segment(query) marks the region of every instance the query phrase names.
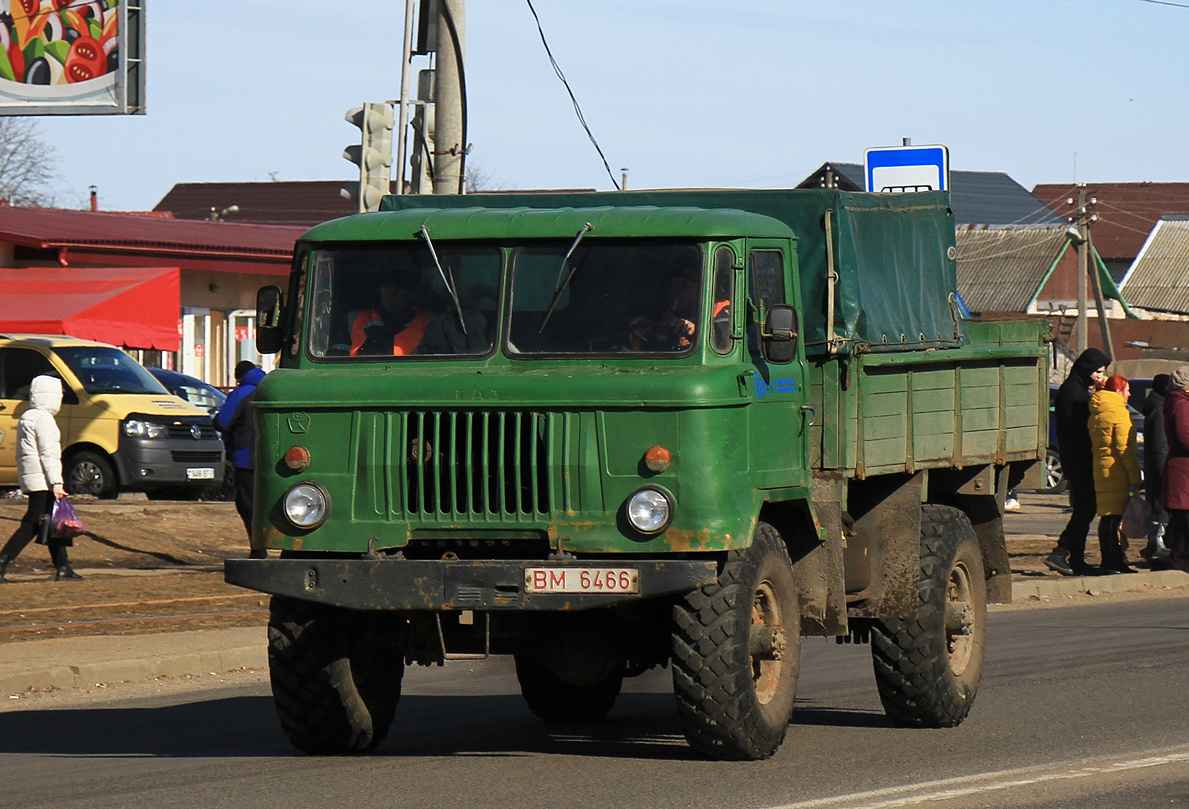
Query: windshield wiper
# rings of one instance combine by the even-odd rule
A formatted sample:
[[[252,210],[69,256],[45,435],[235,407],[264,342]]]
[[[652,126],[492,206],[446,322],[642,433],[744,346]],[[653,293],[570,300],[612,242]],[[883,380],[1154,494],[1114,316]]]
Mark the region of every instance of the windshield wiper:
[[[593,225],[587,221],[578,233],[569,249],[563,258],[559,268],[558,277],[551,301],[538,332],[539,334],[543,333],[545,327],[548,323],[556,307],[578,268],[577,264],[563,280],[566,264],[587,232],[593,230]]]
[[[453,280],[452,271],[449,278],[440,261],[426,227],[422,225],[420,229],[420,234],[425,240],[444,284],[453,301],[463,333],[468,335],[460,301]]]

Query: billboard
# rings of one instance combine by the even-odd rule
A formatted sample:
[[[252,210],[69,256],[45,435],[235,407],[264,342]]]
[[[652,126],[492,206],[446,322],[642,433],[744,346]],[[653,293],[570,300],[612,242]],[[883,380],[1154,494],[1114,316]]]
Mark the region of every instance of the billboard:
[[[144,114],[144,0],[0,0],[0,115],[107,114]]]

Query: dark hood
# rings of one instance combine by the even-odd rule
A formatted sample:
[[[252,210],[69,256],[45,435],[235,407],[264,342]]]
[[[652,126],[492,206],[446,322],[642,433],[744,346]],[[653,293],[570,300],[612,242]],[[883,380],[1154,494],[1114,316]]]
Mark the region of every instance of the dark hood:
[[[1110,365],[1110,358],[1097,348],[1088,348],[1080,354],[1074,363],[1071,370],[1071,376],[1075,376],[1088,387],[1091,382],[1091,374],[1098,369]]]

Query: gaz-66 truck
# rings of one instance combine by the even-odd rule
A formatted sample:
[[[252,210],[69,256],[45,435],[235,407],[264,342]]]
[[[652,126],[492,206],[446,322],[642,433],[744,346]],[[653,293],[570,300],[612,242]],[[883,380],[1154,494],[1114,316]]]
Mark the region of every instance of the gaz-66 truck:
[[[298,749],[327,753],[366,752],[385,737],[394,718],[405,665],[511,654],[527,707],[547,722],[596,720],[611,711],[625,678],[668,665],[685,736],[696,752],[715,759],[764,759],[780,747],[793,712],[802,635],[870,642],[880,699],[894,723],[943,728],[963,722],[975,699],[983,660],[987,603],[1010,601],[1010,573],[1002,526],[1004,492],[1038,470],[1047,445],[1047,333],[1033,322],[964,321],[956,298],[953,219],[945,193],[887,195],[801,190],[388,197],[381,210],[317,225],[297,243],[288,290],[264,287],[258,298],[260,349],[281,359],[256,392],[257,456],[253,547],[279,550],[279,557],[228,561],[227,581],[272,595],[268,636],[272,690],[283,731]]]

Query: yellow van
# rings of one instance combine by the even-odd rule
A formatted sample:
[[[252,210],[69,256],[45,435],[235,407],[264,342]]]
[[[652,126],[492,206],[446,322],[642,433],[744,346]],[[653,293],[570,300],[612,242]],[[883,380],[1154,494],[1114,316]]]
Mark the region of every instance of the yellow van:
[[[65,382],[63,406],[56,418],[62,435],[63,473],[67,492],[112,499],[122,491],[143,491],[154,497],[181,497],[209,488],[224,475],[223,445],[207,412],[169,393],[156,379],[126,353],[110,345],[61,336],[0,334],[0,487],[17,487],[16,454],[16,424],[27,405],[28,387],[33,377],[44,374],[58,377]]]

